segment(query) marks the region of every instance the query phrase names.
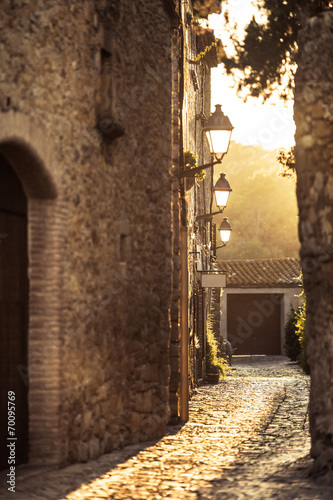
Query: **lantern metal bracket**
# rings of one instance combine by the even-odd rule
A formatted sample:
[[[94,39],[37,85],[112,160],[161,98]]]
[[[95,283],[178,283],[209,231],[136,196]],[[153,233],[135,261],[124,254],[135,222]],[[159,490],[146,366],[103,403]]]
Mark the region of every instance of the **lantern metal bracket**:
[[[209,214],[204,214],[196,216],[196,222],[202,220],[208,220],[212,218],[212,217],[216,215],[224,213],[223,212],[225,207],[224,206],[221,210],[214,212],[213,212]]]
[[[179,177],[181,178],[188,177],[194,177],[196,174],[201,172],[201,171],[214,166],[214,165],[221,164],[224,155],[222,155],[222,157],[217,159],[214,161],[197,167],[191,168],[186,169],[179,173]]]

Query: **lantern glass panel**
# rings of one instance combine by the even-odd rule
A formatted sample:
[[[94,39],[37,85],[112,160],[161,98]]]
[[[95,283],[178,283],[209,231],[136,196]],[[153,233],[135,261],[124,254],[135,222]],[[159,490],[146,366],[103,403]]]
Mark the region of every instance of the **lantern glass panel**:
[[[211,155],[218,154],[223,154],[227,153],[230,141],[231,135],[231,130],[207,130],[206,133],[210,149]]]
[[[229,198],[230,192],[231,191],[223,191],[215,190],[216,205],[219,207],[226,207]]]
[[[222,229],[224,230],[220,230],[221,240],[223,242],[228,242],[230,238],[231,232],[231,230]]]

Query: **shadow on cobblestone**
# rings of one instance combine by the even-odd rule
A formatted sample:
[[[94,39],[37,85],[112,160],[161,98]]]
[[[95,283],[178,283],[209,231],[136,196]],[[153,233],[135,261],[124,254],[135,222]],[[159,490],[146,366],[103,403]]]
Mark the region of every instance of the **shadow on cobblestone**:
[[[240,455],[228,472],[219,479],[213,480],[209,486],[198,490],[198,499],[228,499],[232,500],[253,499],[258,500],[272,498],[282,500],[298,499],[303,500],[311,499],[328,500],[333,498],[333,488],[310,478],[309,473],[313,462],[309,455],[310,445],[308,409],[309,379],[296,364],[289,361],[285,358],[279,358],[267,356],[260,357],[256,356],[248,357],[235,357],[232,378],[249,380],[253,379],[269,381],[275,385],[283,381],[283,391],[275,400],[276,406],[262,428],[254,438],[242,443]]]
[[[190,418],[188,424],[168,427],[165,436],[157,441],[129,446],[122,450],[108,454],[86,464],[76,464],[60,470],[38,471],[22,467],[17,483],[16,500],[81,500],[86,499],[151,500],[168,499],[172,500],[227,499],[314,499],[327,500],[333,498],[333,489],[308,479],[308,471],[312,462],[309,456],[310,442],[308,427],[308,406],[309,378],[303,374],[296,364],[283,357],[234,357],[234,367],[225,380],[218,384],[199,387],[190,403]]]

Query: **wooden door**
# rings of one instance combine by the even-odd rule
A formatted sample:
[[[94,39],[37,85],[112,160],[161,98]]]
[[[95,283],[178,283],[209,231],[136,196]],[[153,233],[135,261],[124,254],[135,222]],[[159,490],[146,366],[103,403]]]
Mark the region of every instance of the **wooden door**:
[[[27,248],[27,200],[19,180],[12,168],[5,158],[0,153],[0,469],[8,469],[8,458],[9,450],[7,446],[9,436],[7,427],[8,403],[8,392],[12,391],[15,395],[15,466],[28,461],[28,382],[26,377],[27,367],[28,298],[28,282],[27,271],[28,267]]]

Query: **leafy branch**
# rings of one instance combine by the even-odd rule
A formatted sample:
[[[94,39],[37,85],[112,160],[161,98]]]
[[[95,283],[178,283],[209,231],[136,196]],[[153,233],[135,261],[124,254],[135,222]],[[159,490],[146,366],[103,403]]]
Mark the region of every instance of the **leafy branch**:
[[[280,149],[277,159],[280,164],[281,165],[283,170],[282,171],[279,175],[283,177],[290,178],[294,180],[296,180],[296,165],[294,153],[295,149],[293,145],[287,153]]]
[[[228,74],[232,74],[238,85],[238,91],[246,89],[249,95],[256,97],[261,96],[265,101],[276,91],[283,99],[289,99],[293,97],[294,89],[294,81],[297,65],[297,55],[298,51],[297,38],[298,33],[304,23],[310,18],[333,6],[331,0],[262,0],[258,5],[258,9],[261,16],[260,23],[253,17],[245,29],[245,35],[243,40],[239,40],[236,26],[232,27],[228,13],[224,14],[229,31],[234,31],[230,38],[234,45],[235,55],[229,56],[225,55],[223,62]]]

